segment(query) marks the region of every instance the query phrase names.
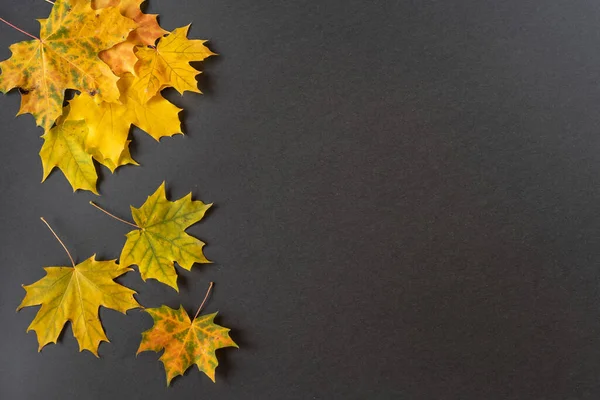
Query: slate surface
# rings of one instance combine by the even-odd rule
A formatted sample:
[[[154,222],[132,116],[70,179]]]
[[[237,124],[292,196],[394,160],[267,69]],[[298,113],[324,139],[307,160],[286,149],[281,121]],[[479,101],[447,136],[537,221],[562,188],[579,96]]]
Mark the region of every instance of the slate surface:
[[[190,37],[210,39],[211,48],[222,55],[205,63],[200,85],[206,95],[166,93],[184,112],[185,135],[157,142],[135,129],[133,155],[143,166],[121,168],[114,176],[101,169],[100,196],[72,191],[59,171],[42,184],[38,152],[42,142],[31,115],[14,119],[20,100],[15,92],[1,98],[0,195],[0,399],[152,399],[175,398],[236,399],[596,399],[600,397],[600,205],[600,5],[593,1],[390,1],[334,0],[283,2],[232,0],[151,0],[148,11],[159,13],[166,30],[193,22]],[[117,258],[128,228],[87,205],[91,199],[122,217],[129,217],[129,204],[139,206],[165,179],[172,199],[188,193],[217,206],[188,232],[208,242],[206,253],[216,264],[181,271],[181,294],[153,281],[144,285],[136,272],[119,280],[138,291],[142,305],[182,305],[194,313],[210,281],[217,282],[206,312],[220,311],[218,322],[229,327],[241,348],[221,350],[216,385],[194,368],[166,389],[163,369],[155,352],[135,356],[141,332],[151,326],[151,319],[139,310],[123,315],[105,308],[100,314],[111,343],[100,345],[100,360],[79,350],[69,327],[59,342],[38,353],[35,333],[24,333],[37,309],[14,311],[25,293],[21,287],[43,277],[43,266],[69,264],[66,255],[38,218],[44,215],[80,261],[95,253],[102,259]],[[0,16],[33,33],[51,8],[42,0],[4,1],[0,6]],[[9,57],[9,44],[28,38],[5,25],[0,25],[0,59]]]

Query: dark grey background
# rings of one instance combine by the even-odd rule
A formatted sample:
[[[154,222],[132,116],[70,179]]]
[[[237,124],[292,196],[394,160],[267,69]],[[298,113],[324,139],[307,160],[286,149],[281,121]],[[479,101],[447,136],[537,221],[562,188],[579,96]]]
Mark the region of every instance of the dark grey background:
[[[133,154],[143,167],[123,167],[113,176],[101,169],[100,196],[72,192],[60,171],[42,185],[38,152],[42,142],[31,116],[13,118],[20,104],[17,92],[1,98],[0,197],[0,399],[152,399],[173,398],[250,399],[599,399],[600,387],[600,7],[598,1],[389,1],[333,0],[284,2],[232,0],[152,0],[148,11],[160,13],[163,26],[170,30],[193,21],[190,37],[207,39],[220,56],[205,63],[200,84],[206,95],[167,96],[184,109],[185,135],[158,142],[135,129]],[[69,263],[66,255],[38,218],[45,215],[80,261],[95,253],[105,259],[117,257],[128,228],[86,204],[92,199],[121,216],[129,217],[129,203],[138,206],[165,179],[172,199],[192,191],[195,197],[218,205],[189,232],[207,242],[206,254],[215,264],[182,271],[181,295],[156,281],[143,284],[136,271],[119,280],[139,292],[138,301],[147,306],[182,304],[194,313],[212,279],[217,285],[205,312],[221,311],[218,322],[229,327],[241,348],[221,350],[216,385],[194,368],[166,389],[163,368],[154,352],[135,356],[141,332],[151,326],[151,318],[137,310],[126,316],[104,308],[100,314],[111,343],[100,345],[100,360],[80,352],[69,327],[60,342],[38,353],[35,333],[24,333],[37,310],[14,311],[25,293],[20,286],[41,279],[44,266]],[[51,6],[42,0],[2,1],[0,16],[36,34],[36,18],[45,17]],[[9,57],[8,45],[27,38],[2,24],[0,57]]]

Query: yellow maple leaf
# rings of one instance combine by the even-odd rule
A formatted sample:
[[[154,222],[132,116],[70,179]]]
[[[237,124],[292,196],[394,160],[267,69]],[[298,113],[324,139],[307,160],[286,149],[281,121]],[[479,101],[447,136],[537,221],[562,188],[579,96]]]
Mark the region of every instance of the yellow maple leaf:
[[[18,86],[23,92],[19,114],[30,113],[34,116],[38,125],[48,130],[61,114],[65,89],[74,89],[96,95],[109,102],[118,101],[119,93],[116,83],[118,79],[109,68],[98,56],[99,52],[125,40],[131,30],[136,27],[136,23],[130,19],[122,16],[117,9],[113,7],[100,10],[93,10],[88,2],[71,3],[67,0],[57,0],[48,19],[39,20],[41,26],[39,38],[14,44],[10,48],[13,56],[1,63],[0,90],[5,93]]]
[[[86,141],[86,148],[96,160],[106,166],[112,171],[123,164],[137,164],[130,156],[128,146],[128,139],[131,123],[145,131],[157,141],[163,137],[182,133],[178,115],[181,110],[159,94],[143,104],[137,92],[131,88],[137,79],[127,72],[118,82],[118,86],[121,92],[120,104],[102,101],[85,93],[75,97],[69,103],[70,109],[66,120],[85,120],[89,131]]]
[[[174,261],[183,268],[190,270],[194,263],[210,263],[203,254],[203,242],[185,233],[185,229],[202,219],[205,213],[212,205],[197,201],[192,201],[191,193],[176,201],[168,201],[165,192],[165,182],[150,196],[140,208],[131,207],[133,218],[139,229],[127,233],[127,240],[121,253],[120,264],[124,267],[128,267],[134,264],[138,266],[142,279],[155,279],[174,288],[178,291],[176,271],[174,267]]]
[[[214,350],[227,347],[239,347],[229,336],[230,329],[215,324],[214,319],[217,313],[199,316],[192,321],[182,305],[178,310],[164,305],[158,308],[144,309],[155,320],[152,328],[142,333],[142,340],[137,353],[145,351],[152,351],[159,352],[165,349],[160,359],[165,368],[168,386],[174,377],[181,375],[194,364],[215,383],[215,370],[219,363]]]
[[[17,310],[31,306],[42,305],[28,329],[36,332],[39,345],[39,351],[47,344],[57,342],[58,337],[67,321],[71,322],[74,336],[79,344],[80,351],[88,350],[98,357],[98,346],[103,341],[108,341],[98,315],[99,307],[102,306],[125,313],[129,309],[141,307],[133,296],[136,292],[113,281],[113,279],[131,270],[120,266],[114,260],[108,261],[97,261],[94,255],[85,261],[72,267],[61,266],[44,268],[46,272],[46,276],[33,284],[24,286],[27,293]]]
[[[73,97],[69,104],[69,111],[64,121],[78,121],[83,122],[89,132],[84,143],[85,152],[112,171],[121,165],[130,164],[138,165],[136,161],[132,159],[129,151],[127,138],[130,126],[125,116],[128,110],[121,104],[104,102],[86,94]]]
[[[79,189],[88,190],[98,195],[96,188],[97,175],[92,156],[85,150],[85,141],[88,134],[88,129],[84,121],[73,121],[61,122],[59,118],[59,124],[45,133],[42,137],[45,140],[40,152],[40,156],[43,168],[43,183],[56,166],[61,170],[75,191]]]
[[[93,9],[100,9],[112,6],[118,6],[122,15],[135,21],[139,26],[131,32],[125,41],[117,44],[111,48],[100,53],[100,58],[109,65],[114,73],[120,76],[127,72],[135,74],[134,66],[138,59],[134,53],[134,47],[140,45],[153,46],[158,38],[168,33],[158,25],[157,15],[153,14],[146,14],[141,11],[141,5],[145,0],[96,0],[92,2]]]
[[[136,84],[136,90],[140,93],[142,101],[146,101],[156,95],[159,91],[168,86],[172,86],[179,92],[189,91],[201,93],[197,86],[196,77],[200,72],[191,66],[189,62],[201,61],[214,54],[204,44],[206,40],[187,40],[188,26],[178,28],[168,35],[161,38],[156,47],[139,47],[134,50],[139,61],[135,65],[135,71],[140,80]]]

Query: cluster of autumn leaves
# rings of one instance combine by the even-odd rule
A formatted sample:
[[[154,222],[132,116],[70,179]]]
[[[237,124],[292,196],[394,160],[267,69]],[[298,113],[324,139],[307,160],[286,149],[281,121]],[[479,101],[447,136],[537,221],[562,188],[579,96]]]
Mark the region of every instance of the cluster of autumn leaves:
[[[181,133],[179,115],[180,109],[161,96],[163,88],[172,87],[181,93],[188,91],[199,92],[195,78],[199,72],[189,64],[214,54],[204,45],[205,41],[187,39],[189,25],[168,33],[159,26],[156,15],[144,14],[140,8],[142,0],[56,0],[48,19],[40,20],[40,36],[11,45],[12,57],[0,63],[0,89],[3,93],[18,87],[21,93],[21,106],[19,114],[30,113],[44,130],[41,154],[44,180],[56,166],[64,173],[74,190],[83,189],[97,193],[97,176],[94,160],[113,171],[122,165],[137,164],[129,152],[129,131],[133,124],[156,139]],[[143,280],[154,279],[178,290],[175,263],[188,270],[196,263],[209,263],[203,253],[204,243],[184,232],[188,227],[201,220],[211,204],[192,200],[191,194],[176,201],[167,200],[164,182],[139,209],[132,207],[133,222],[122,221],[136,228],[129,233],[118,261],[97,261],[94,256],[76,265],[70,255],[72,267],[47,267],[45,277],[31,285],[25,286],[26,296],[19,307],[42,306],[28,329],[36,332],[40,349],[51,342],[55,344],[66,323],[70,321],[81,351],[88,350],[97,356],[99,344],[107,339],[98,314],[100,305],[122,312],[142,307],[134,297],[134,291],[113,281],[136,265]],[[164,306],[144,310],[155,320],[152,328],[142,334],[142,340],[138,351],[164,351],[160,359],[164,364],[168,383],[194,364],[214,381],[218,362],[214,350],[225,347],[237,347],[225,328],[214,323],[215,314],[189,316],[183,308],[174,309]],[[77,92],[71,100],[64,102],[67,89]]]
[[[131,125],[135,125],[155,139],[182,133],[178,114],[182,110],[161,96],[162,89],[173,87],[182,94],[186,91],[199,92],[195,78],[199,73],[189,62],[201,61],[214,54],[204,45],[205,40],[187,40],[188,26],[168,32],[159,27],[156,15],[144,14],[139,7],[144,0],[57,0],[48,19],[40,20],[40,37],[10,45],[12,56],[1,64],[0,91],[5,92],[18,87],[21,92],[21,106],[18,114],[30,113],[44,130],[44,143],[40,152],[44,180],[56,166],[64,173],[74,190],[81,189],[96,192],[97,175],[93,160],[113,170],[127,164],[137,164],[130,154],[128,137]],[[65,91],[71,89],[80,92],[64,105]]]

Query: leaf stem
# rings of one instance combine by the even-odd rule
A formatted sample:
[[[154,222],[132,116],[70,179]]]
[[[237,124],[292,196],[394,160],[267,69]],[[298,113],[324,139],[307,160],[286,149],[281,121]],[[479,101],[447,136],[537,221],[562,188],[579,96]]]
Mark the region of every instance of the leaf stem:
[[[47,2],[54,5],[55,3],[53,1],[49,0],[44,0]]]
[[[75,264],[73,259],[70,253],[65,245],[52,228],[46,220],[43,217],[39,218],[43,221],[50,230],[55,237],[62,246],[67,254],[71,262],[73,267],[75,267]]]
[[[203,307],[209,296],[211,292],[211,290],[214,284],[214,282],[210,282],[209,286],[206,293],[205,297],[197,311],[194,317],[194,321],[196,319]]]
[[[119,221],[134,227],[138,229],[142,229],[137,225],[135,224],[120,218],[110,213],[94,203],[95,202],[89,201],[90,204],[106,214]]]
[[[30,37],[37,40],[41,40],[39,38],[21,29],[14,25],[2,18],[0,18],[0,22],[1,21],[13,28]]]

